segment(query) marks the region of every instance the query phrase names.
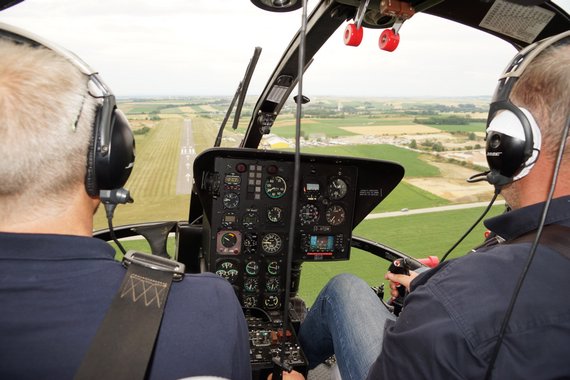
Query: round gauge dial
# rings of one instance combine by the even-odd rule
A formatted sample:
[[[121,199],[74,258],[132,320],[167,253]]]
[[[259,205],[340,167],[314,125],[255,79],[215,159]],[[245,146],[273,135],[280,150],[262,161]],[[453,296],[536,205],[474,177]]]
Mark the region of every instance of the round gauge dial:
[[[281,237],[277,234],[275,233],[267,233],[267,234],[263,236],[261,243],[262,250],[267,253],[270,254],[274,254],[280,251],[282,245],[282,241]]]
[[[257,298],[254,296],[248,296],[243,299],[244,304],[244,307],[248,308],[252,308],[257,306]]]
[[[306,204],[301,207],[299,214],[300,221],[301,225],[306,225],[315,223],[318,220],[319,216],[319,212],[317,206],[316,206],[312,204]]]
[[[249,261],[246,265],[245,270],[248,275],[254,276],[258,274],[259,272],[259,265],[254,261]]]
[[[277,275],[279,272],[280,266],[278,262],[276,261],[271,261],[267,266],[267,272],[271,275]]]
[[[247,278],[244,282],[244,289],[248,292],[255,292],[259,290],[258,278]]]
[[[342,224],[345,220],[346,218],[346,214],[345,210],[342,206],[338,205],[331,205],[326,211],[325,215],[327,223],[333,226],[337,226]]]
[[[242,218],[242,224],[245,228],[249,229],[253,229],[257,224],[259,219],[258,216],[257,212],[252,211],[248,211]]]
[[[265,306],[269,309],[274,309],[280,306],[278,305],[280,304],[278,296],[274,295],[266,296],[266,297],[264,301]]]
[[[278,223],[282,220],[283,210],[282,208],[275,206],[271,207],[267,210],[267,218],[270,222],[274,223]]]
[[[224,207],[228,209],[234,209],[238,207],[239,203],[239,194],[235,193],[230,192],[230,193],[225,194],[222,200]]]
[[[255,253],[257,249],[258,241],[257,234],[255,233],[246,233],[245,235],[243,245],[244,243],[245,252],[249,254],[253,254]]]
[[[278,277],[272,277],[267,279],[266,286],[267,291],[271,292],[275,292],[279,290],[280,286]]]
[[[264,189],[267,196],[273,199],[277,199],[282,197],[285,195],[287,188],[286,182],[284,178],[280,176],[271,176],[266,179],[264,186]]]
[[[235,282],[239,274],[236,263],[229,261],[222,261],[217,264],[217,269],[215,273],[229,281],[231,283]]]
[[[237,237],[235,233],[231,232],[225,232],[221,237],[221,243],[224,247],[229,248],[234,246],[237,242]]]
[[[342,179],[338,177],[335,177],[329,182],[328,186],[328,190],[329,198],[332,200],[338,200],[343,198],[346,194],[348,190],[348,186],[346,182]]]

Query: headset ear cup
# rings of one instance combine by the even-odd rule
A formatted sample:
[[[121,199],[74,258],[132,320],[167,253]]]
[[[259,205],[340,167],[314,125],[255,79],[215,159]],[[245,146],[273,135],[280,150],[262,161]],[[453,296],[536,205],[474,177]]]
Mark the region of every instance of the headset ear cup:
[[[499,102],[494,108],[495,112],[488,123],[486,141],[486,157],[491,172],[488,180],[493,184],[503,185],[523,177],[529,172],[536,158],[537,153],[540,149],[540,131],[531,113],[524,108],[520,108],[509,102]]]
[[[116,108],[113,113],[108,152],[104,155],[96,151],[96,178],[97,186],[99,190],[103,189],[107,190],[120,188],[125,184],[129,177],[133,167],[135,158],[135,145],[134,136],[127,120],[123,113]]]
[[[495,131],[492,131],[488,133],[486,145],[486,153],[488,165],[491,171],[495,171],[501,175],[507,177],[513,177],[525,160],[524,150],[525,148],[525,141],[506,134]]]

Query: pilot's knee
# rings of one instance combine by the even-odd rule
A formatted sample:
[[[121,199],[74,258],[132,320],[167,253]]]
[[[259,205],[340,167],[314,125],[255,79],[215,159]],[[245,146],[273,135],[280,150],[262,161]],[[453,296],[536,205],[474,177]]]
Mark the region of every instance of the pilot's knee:
[[[369,289],[369,285],[365,281],[358,277],[352,274],[348,273],[344,273],[334,276],[329,282],[327,286],[329,288],[333,291],[337,292],[341,294],[347,294],[366,289]]]

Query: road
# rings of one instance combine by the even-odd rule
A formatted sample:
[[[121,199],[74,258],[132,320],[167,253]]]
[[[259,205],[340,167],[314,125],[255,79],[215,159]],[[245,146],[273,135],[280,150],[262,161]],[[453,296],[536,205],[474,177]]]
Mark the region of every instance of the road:
[[[178,173],[176,185],[176,194],[190,194],[192,189],[193,167],[193,163],[196,156],[196,152],[194,146],[192,127],[192,119],[185,119],[181,131],[180,155]]]
[[[370,214],[364,218],[366,219],[364,220],[383,218],[426,213],[441,212],[455,210],[483,207],[487,206],[489,202],[474,202],[476,203],[461,204],[445,206],[433,207],[429,208],[415,209],[404,211],[387,212]],[[505,200],[495,201],[494,205],[505,205]]]

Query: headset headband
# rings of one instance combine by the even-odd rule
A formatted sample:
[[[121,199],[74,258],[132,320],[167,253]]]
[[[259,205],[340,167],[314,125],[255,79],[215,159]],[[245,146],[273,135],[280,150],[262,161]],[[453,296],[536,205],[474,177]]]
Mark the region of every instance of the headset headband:
[[[15,42],[21,43],[24,42],[31,44],[31,45],[42,46],[51,50],[62,56],[72,63],[85,75],[90,76],[98,73],[94,70],[76,55],[72,52],[57,45],[45,39],[26,30],[4,23],[0,22],[0,32]]]
[[[562,33],[536,42],[526,47],[517,53],[505,69],[499,79],[499,84],[495,92],[492,102],[507,101],[513,86],[517,79],[522,75],[526,68],[540,53],[560,40],[570,36],[570,30]]]
[[[74,53],[64,48],[26,30],[4,23],[0,22],[0,34],[2,34],[7,38],[17,43],[27,43],[33,46],[41,46],[50,50],[63,57],[75,66],[80,72],[89,77],[90,81],[93,85],[89,89],[89,93],[94,97],[103,99],[103,114],[107,120],[102,121],[103,130],[101,130],[100,139],[104,154],[110,142],[110,121],[112,113],[111,107],[115,99],[113,93],[100,77],[97,71],[94,70],[86,63]],[[93,86],[100,94],[92,94],[91,92]]]
[[[130,175],[135,157],[135,143],[133,134],[126,118],[117,108],[115,96],[96,72],[75,54],[32,33],[10,25],[0,23],[0,37],[8,39],[17,44],[25,44],[34,47],[43,47],[62,57],[75,67],[88,78],[86,91],[88,95],[98,100],[96,111],[93,122],[92,138],[87,157],[87,168],[85,182],[87,193],[92,196],[98,196],[101,190],[117,189],[122,187]],[[79,116],[82,111],[78,111]]]

